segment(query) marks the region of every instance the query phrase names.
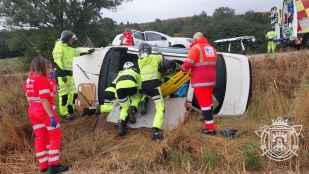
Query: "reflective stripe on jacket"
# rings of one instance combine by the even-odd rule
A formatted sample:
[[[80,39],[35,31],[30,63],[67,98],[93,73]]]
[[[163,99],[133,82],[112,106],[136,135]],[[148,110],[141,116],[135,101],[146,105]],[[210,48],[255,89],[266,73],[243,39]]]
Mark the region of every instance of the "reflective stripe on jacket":
[[[203,38],[198,39],[195,44],[191,47],[189,51],[188,56],[184,61],[182,68],[185,71],[191,71],[191,81],[192,87],[211,87],[215,86],[216,82],[216,63],[217,57],[216,50],[210,45],[209,45],[207,40],[205,37],[201,37]]]
[[[140,75],[132,69],[127,69],[119,72],[116,78],[113,83],[116,84],[116,89],[131,88],[135,87],[140,88]]]

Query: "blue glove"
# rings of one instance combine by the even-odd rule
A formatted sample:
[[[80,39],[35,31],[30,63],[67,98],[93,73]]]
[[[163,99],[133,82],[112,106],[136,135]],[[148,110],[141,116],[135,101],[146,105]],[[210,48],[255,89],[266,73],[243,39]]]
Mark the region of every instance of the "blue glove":
[[[57,122],[54,116],[50,117],[50,123],[51,127],[56,128],[57,124]]]
[[[55,80],[56,78],[56,71],[55,70],[51,70],[49,74],[51,79]]]

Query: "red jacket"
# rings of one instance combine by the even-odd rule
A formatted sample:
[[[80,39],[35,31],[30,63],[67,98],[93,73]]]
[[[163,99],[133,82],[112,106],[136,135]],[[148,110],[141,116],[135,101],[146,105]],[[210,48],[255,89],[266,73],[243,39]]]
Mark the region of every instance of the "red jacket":
[[[35,107],[37,111],[42,112],[44,112],[44,109],[42,103],[41,105],[40,99],[47,99],[51,106],[54,113],[55,115],[56,113],[56,105],[55,101],[56,93],[56,84],[55,80],[53,80],[45,76],[31,72],[30,72],[26,81],[24,85],[24,88],[27,99],[29,103],[29,107]]]
[[[191,81],[192,87],[214,87],[216,82],[216,64],[217,56],[216,51],[214,47],[210,45],[205,37],[202,37],[197,40],[195,44],[193,44],[189,51],[188,56],[184,61],[182,65],[182,70],[185,71],[190,71],[191,69]]]
[[[128,46],[132,46],[133,44],[133,39],[132,32],[126,31],[128,32],[124,32],[123,35],[124,36],[123,40],[123,44]]]

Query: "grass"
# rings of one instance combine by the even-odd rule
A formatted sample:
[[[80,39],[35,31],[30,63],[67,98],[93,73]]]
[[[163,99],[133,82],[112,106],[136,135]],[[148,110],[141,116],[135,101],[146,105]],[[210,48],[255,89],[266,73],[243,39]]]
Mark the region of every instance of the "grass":
[[[261,160],[262,160],[260,155],[258,151],[259,147],[259,145],[257,144],[252,144],[250,143],[245,145],[242,150],[242,154],[244,158],[244,160],[245,168],[249,170],[257,170],[261,169],[262,164]]]
[[[17,58],[12,58],[0,59],[0,74],[10,74],[23,73],[27,71],[28,69],[28,64],[26,58],[20,57],[15,57]]]
[[[308,51],[279,54],[275,57],[257,58],[251,57],[253,81],[251,104],[246,114],[242,116],[229,118],[217,117],[216,121],[218,128],[232,127],[239,129],[238,136],[234,139],[230,140],[220,136],[211,137],[203,135],[199,132],[201,124],[198,113],[192,113],[187,123],[172,131],[165,132],[165,139],[160,142],[154,142],[150,140],[150,129],[130,130],[128,136],[121,138],[116,136],[116,130],[112,124],[103,129],[92,130],[95,121],[94,117],[80,118],[71,123],[61,125],[64,132],[62,162],[73,165],[70,174],[133,173],[238,173],[285,173],[289,171],[297,173],[303,173],[309,169],[309,145],[308,141],[309,137],[308,125],[309,121],[309,88],[307,83],[309,75],[306,71],[309,67],[309,55]],[[31,146],[33,139],[31,127],[27,119],[27,105],[21,87],[23,81],[26,77],[20,76],[2,76],[0,82],[0,93],[0,173],[6,174],[15,173],[38,173]],[[294,124],[300,123],[305,126],[301,136],[306,140],[302,142],[298,157],[283,163],[276,163],[260,156],[260,152],[258,147],[259,139],[253,132],[261,126],[271,124],[271,119],[281,115],[290,117]]]

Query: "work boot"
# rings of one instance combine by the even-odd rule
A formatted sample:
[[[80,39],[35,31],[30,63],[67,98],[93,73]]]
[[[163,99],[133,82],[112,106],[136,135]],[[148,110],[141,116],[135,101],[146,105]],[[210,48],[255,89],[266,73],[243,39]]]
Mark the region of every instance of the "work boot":
[[[74,116],[72,114],[68,114],[68,115],[62,117],[62,122],[67,123],[68,122],[72,122],[70,121],[74,120]]]
[[[119,120],[118,123],[117,127],[118,125],[118,135],[121,136],[125,136],[127,134],[128,130],[127,126],[127,122],[122,120]]]
[[[235,138],[236,134],[238,130],[233,128],[226,128],[221,131],[219,131],[219,134],[227,138],[231,139]]]
[[[46,173],[48,169],[49,168],[44,168],[46,169],[40,169],[41,174],[42,173]]]
[[[204,128],[201,130],[203,134],[214,136],[216,135],[216,131],[214,130],[209,130],[205,128]]]
[[[133,106],[130,106],[128,110],[128,119],[129,123],[134,124],[136,123],[136,116],[135,116],[137,112],[137,108]]]
[[[145,115],[147,112],[148,98],[145,98],[144,100],[140,102],[141,114],[141,115]]]
[[[62,165],[58,165],[56,166],[49,166],[48,169],[48,174],[56,174],[64,172],[69,170],[69,166]]]
[[[152,128],[152,140],[162,140],[163,138],[163,134],[161,130],[157,128]]]

